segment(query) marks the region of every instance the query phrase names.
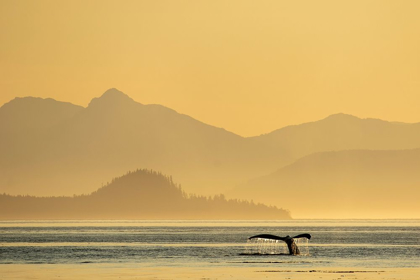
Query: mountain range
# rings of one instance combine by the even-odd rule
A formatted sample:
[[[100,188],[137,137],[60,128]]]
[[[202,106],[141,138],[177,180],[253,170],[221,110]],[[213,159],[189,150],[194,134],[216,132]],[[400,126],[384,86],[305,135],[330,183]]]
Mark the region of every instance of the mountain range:
[[[416,160],[406,156],[397,156],[401,153],[418,157],[416,148],[420,148],[420,123],[411,124],[392,122],[375,119],[361,119],[347,114],[336,114],[315,122],[285,127],[264,135],[245,138],[225,130],[201,122],[160,105],[145,105],[137,102],[116,89],[110,89],[98,98],[94,98],[86,108],[69,103],[32,97],[16,98],[0,107],[0,192],[16,195],[23,194],[43,196],[52,196],[88,194],[110,181],[115,175],[139,168],[148,168],[172,175],[177,182],[181,182],[185,191],[205,195],[213,195],[221,192],[240,197],[252,198],[290,209],[294,213],[299,208],[306,211],[302,205],[290,205],[282,200],[274,199],[269,193],[273,190],[277,193],[294,190],[301,192],[301,198],[312,193],[305,191],[311,188],[320,190],[323,183],[335,190],[341,189],[336,183],[339,178],[358,177],[362,181],[366,178],[365,183],[360,185],[352,181],[347,182],[346,188],[353,187],[355,192],[365,189],[376,188],[372,185],[380,182],[378,176],[384,172],[391,174],[393,170],[384,168],[379,155],[375,164],[364,165],[360,162],[369,162],[373,155],[386,154],[390,162],[399,157],[399,164],[394,166],[399,174],[415,165]],[[408,186],[417,184],[419,175],[414,171],[403,175]],[[320,175],[317,180],[302,182],[311,171]],[[323,165],[344,168],[336,174]],[[398,181],[389,181],[393,186],[397,188]],[[257,188],[262,190],[257,194],[251,192]],[[326,197],[317,198],[321,204]],[[412,192],[418,196],[417,186]],[[359,160],[346,161],[353,157]],[[329,157],[336,154],[345,156]],[[344,209],[342,213],[352,213]]]
[[[251,180],[229,192],[229,196],[245,199],[251,199],[274,205],[279,205],[292,210],[297,217],[316,218],[324,217],[337,218],[365,218],[367,214],[371,218],[419,218],[420,208],[419,200],[420,178],[420,148],[411,150],[378,151],[368,150],[352,150],[315,153],[305,157],[268,175]]]

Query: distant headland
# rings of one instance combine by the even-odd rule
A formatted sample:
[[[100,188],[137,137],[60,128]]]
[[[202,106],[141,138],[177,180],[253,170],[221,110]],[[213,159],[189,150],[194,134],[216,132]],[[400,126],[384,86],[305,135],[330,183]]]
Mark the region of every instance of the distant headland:
[[[130,172],[123,176],[116,178],[110,183],[88,195],[53,197],[17,196],[11,196],[6,194],[0,195],[0,219],[204,219],[248,219],[261,219],[272,220],[291,219],[290,211],[251,202],[227,199],[222,195],[209,197],[185,194],[181,187],[173,182],[172,178],[157,172],[143,169]]]

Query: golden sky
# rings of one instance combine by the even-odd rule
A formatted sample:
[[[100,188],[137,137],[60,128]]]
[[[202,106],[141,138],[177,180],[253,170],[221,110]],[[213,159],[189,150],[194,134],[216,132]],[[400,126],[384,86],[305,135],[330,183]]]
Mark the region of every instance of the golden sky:
[[[420,122],[420,1],[355,0],[351,1],[269,1],[263,0],[209,1],[102,1],[36,1],[0,0],[0,105],[18,96],[32,96],[47,97],[86,106],[91,99],[100,95],[108,88],[115,87],[144,104],[156,103],[164,105],[202,121],[247,136],[266,133],[286,125],[316,120],[338,112],[397,121]]]

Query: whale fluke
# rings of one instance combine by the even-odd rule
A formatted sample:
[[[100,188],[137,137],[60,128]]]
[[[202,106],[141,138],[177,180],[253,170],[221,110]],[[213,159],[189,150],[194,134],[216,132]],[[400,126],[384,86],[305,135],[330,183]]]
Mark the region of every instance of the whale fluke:
[[[303,233],[305,234],[300,234],[293,237],[288,236],[284,237],[268,234],[261,234],[253,236],[248,238],[249,240],[259,238],[264,239],[279,240],[284,241],[287,245],[289,250],[289,254],[292,255],[299,255],[300,251],[294,239],[299,238],[304,238],[311,239],[311,235],[307,233]]]
[[[307,233],[303,233],[305,234],[300,234],[293,237],[294,238],[304,238],[311,239],[311,235]]]

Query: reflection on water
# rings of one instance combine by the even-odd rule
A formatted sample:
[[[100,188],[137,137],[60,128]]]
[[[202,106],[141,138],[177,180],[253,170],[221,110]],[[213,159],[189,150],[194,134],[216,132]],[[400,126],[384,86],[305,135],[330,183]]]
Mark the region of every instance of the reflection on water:
[[[218,266],[260,263],[284,265],[291,262],[296,267],[310,267],[315,264],[324,266],[373,267],[417,267],[420,259],[420,220],[298,220],[292,221],[4,221],[0,222],[0,263],[53,263],[57,264],[80,263],[126,263],[153,264],[159,266],[190,266],[198,263],[211,266]],[[280,255],[242,255],[247,249],[248,237],[264,233],[283,236],[299,234],[303,232],[311,233],[312,238],[308,247],[309,255],[296,256]],[[271,251],[280,253],[283,248],[274,244],[267,244]]]

